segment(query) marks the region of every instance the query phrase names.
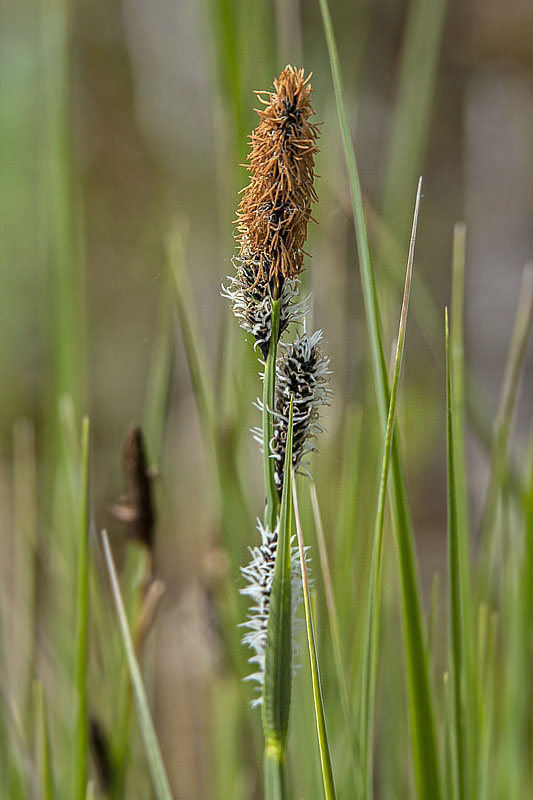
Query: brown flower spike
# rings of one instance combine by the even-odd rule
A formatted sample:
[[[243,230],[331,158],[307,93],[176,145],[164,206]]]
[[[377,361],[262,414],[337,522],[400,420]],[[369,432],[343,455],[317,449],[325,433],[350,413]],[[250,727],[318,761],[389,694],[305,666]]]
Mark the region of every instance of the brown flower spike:
[[[258,98],[266,107],[257,111],[260,117],[259,125],[251,134],[251,151],[247,158],[251,181],[244,190],[237,214],[237,238],[240,244],[240,258],[257,264],[255,282],[268,281],[273,283],[274,297],[279,296],[283,279],[296,277],[302,269],[307,226],[311,216],[312,203],[318,199],[314,187],[314,156],[317,151],[315,143],[319,135],[318,126],[309,122],[309,118],[315,113],[311,103],[312,88],[309,82],[311,75],[304,77],[304,70],[287,66],[274,82],[275,92],[256,92]]]
[[[152,492],[152,471],[148,466],[145,453],[144,440],[140,426],[134,424],[129,429],[126,435],[123,447],[123,464],[126,487],[126,493],[123,501],[112,505],[111,512],[116,519],[128,525],[130,538],[144,545],[150,552],[153,548],[154,540],[155,513]]]

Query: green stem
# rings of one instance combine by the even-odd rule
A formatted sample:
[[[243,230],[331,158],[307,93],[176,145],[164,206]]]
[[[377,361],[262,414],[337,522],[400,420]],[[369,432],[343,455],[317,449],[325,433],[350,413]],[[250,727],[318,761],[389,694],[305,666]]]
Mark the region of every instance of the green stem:
[[[283,768],[291,699],[292,661],[291,548],[293,508],[292,501],[292,468],[293,401],[291,397],[284,465],[284,479],[279,518],[279,530],[269,608],[265,652],[262,718],[265,741],[265,800],[282,800],[287,796]]]
[[[275,389],[276,367],[277,345],[279,336],[280,314],[280,300],[278,299],[272,302],[271,334],[268,353],[265,365],[263,392],[263,437],[264,471],[266,498],[265,517],[265,524],[272,532],[276,526],[279,507],[279,497],[274,477],[275,463],[271,455],[271,443],[274,433],[274,419],[273,412],[275,400]]]
[[[80,522],[77,561],[75,667],[76,709],[76,724],[74,738],[74,778],[72,797],[78,800],[84,800],[87,789],[88,766],[87,762],[88,740],[88,686],[87,682],[89,642],[89,568],[90,564],[89,543],[89,419],[85,417],[82,424]]]
[[[284,748],[279,742],[267,742],[265,748],[265,796],[266,800],[285,800],[287,796],[286,785],[284,774],[284,761],[285,753]]]

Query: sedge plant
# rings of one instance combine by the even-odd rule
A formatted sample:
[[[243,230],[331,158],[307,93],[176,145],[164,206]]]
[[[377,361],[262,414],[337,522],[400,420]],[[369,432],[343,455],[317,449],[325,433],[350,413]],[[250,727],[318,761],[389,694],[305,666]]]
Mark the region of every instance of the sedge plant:
[[[291,696],[294,614],[302,595],[298,550],[293,541],[292,471],[306,469],[305,457],[314,447],[314,440],[320,432],[319,408],[329,402],[329,359],[320,353],[321,330],[309,335],[303,328],[290,343],[281,342],[281,337],[293,323],[301,327],[310,302],[299,298],[299,275],[303,267],[305,241],[313,204],[317,199],[314,184],[314,159],[319,128],[312,121],[312,88],[303,70],[287,66],[274,83],[274,92],[258,92],[260,122],[252,134],[248,165],[250,184],[244,189],[237,215],[238,254],[235,260],[236,273],[222,292],[231,300],[233,311],[241,326],[253,337],[263,363],[263,399],[257,403],[262,412],[262,426],[254,430],[255,437],[262,446],[266,503],[262,522],[258,522],[261,544],[249,548],[253,560],[241,570],[248,585],[242,591],[252,599],[243,640],[252,650],[253,678],[259,685],[259,696],[252,702],[261,706],[265,748],[265,789],[267,800],[281,800],[288,795],[284,768]]]

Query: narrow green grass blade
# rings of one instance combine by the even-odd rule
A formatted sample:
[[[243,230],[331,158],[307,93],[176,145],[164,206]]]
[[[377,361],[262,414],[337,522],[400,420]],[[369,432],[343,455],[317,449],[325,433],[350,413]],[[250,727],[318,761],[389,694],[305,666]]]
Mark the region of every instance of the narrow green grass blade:
[[[495,665],[497,638],[498,619],[495,613],[490,620],[486,661],[486,672],[484,684],[482,711],[482,720],[480,726],[479,760],[478,767],[478,792],[477,797],[481,800],[488,800],[492,796],[491,787],[491,778],[492,772],[491,761],[494,738],[494,715],[495,673]]]
[[[533,436],[530,442],[528,490],[525,499],[525,541],[523,571],[521,587],[523,623],[524,627],[522,634],[522,638],[525,644],[528,642],[531,636],[531,620],[533,617]]]
[[[356,754],[359,744],[354,730],[347,679],[343,663],[339,619],[333,588],[333,584],[324,532],[315,483],[311,480],[310,489],[311,501],[318,544],[320,564],[324,586],[329,630],[331,637],[336,673],[346,730],[350,741],[349,749],[355,781],[360,777]]]
[[[494,439],[488,483],[480,526],[482,538],[482,552],[484,556],[483,572],[481,578],[486,591],[491,580],[492,562],[494,555],[494,531],[500,494],[505,478],[507,454],[522,372],[533,319],[533,270],[529,264],[525,269],[520,294],[518,308],[511,338],[494,430]]]
[[[244,161],[243,147],[246,141],[246,130],[244,124],[244,111],[242,97],[242,78],[241,71],[242,55],[239,38],[239,4],[234,0],[210,0],[209,6],[214,27],[215,41],[217,48],[217,71],[221,78],[220,83],[221,92],[225,93],[233,112],[234,132],[234,139],[236,150],[235,164]]]
[[[237,470],[233,441],[223,441],[218,427],[217,418],[215,414],[216,398],[207,366],[207,360],[201,342],[185,260],[185,245],[183,231],[176,225],[170,232],[167,241],[167,253],[168,263],[171,274],[180,327],[201,427],[210,461],[215,466],[215,476],[222,517],[222,532],[225,537],[224,541],[232,558],[234,570],[238,569],[242,552],[237,531],[247,530],[251,515]]]
[[[358,501],[361,484],[359,480],[362,444],[362,410],[358,408],[346,410],[346,420],[341,433],[344,439],[344,446],[342,450],[343,475],[341,481],[341,491],[337,518],[338,522],[338,531],[337,536],[339,540],[338,555],[334,562],[335,574],[339,569],[343,574],[343,581],[350,578],[353,573],[353,563],[356,538],[353,533],[357,525],[359,507]]]
[[[291,546],[293,509],[292,504],[292,462],[293,406],[291,399],[284,466],[284,481],[280,511],[278,538],[268,619],[265,652],[265,668],[262,710],[263,727],[265,739],[265,771],[267,800],[284,796],[283,765],[290,709],[292,676],[292,657]]]
[[[473,433],[485,451],[491,451],[493,438],[488,402],[475,376],[465,368],[465,411]],[[438,349],[435,343],[439,341],[441,334],[441,325],[440,310],[420,274],[412,291],[412,313],[429,346],[438,358]],[[402,250],[398,240],[383,222],[366,198],[365,207],[370,229],[374,231],[374,238],[379,239],[383,250],[383,274],[394,286],[399,285],[404,276],[393,266],[400,258]],[[463,223],[457,223],[454,241],[454,276],[452,286],[451,319],[452,371],[456,372],[454,365],[456,349],[453,343],[463,339],[462,324],[455,326],[454,321],[460,316],[454,311],[458,301],[462,312],[463,300],[461,296],[464,267],[464,228]],[[511,463],[507,465],[506,481],[515,498],[520,497],[521,491],[521,480],[515,466]],[[459,405],[461,393],[456,379],[456,397]]]
[[[208,371],[205,354],[200,346],[201,338],[199,334],[192,298],[192,294],[186,269],[184,229],[176,224],[171,230],[167,239],[167,260],[172,279],[179,320],[194,392],[201,423],[208,445],[212,450],[216,450],[216,434],[215,398]]]
[[[108,539],[107,533],[102,531],[101,538],[105,562],[110,582],[114,602],[119,624],[120,633],[132,684],[137,708],[140,728],[153,785],[157,800],[172,800],[170,789],[146,696],[141,674],[134,650],[118,579]]]
[[[276,524],[279,506],[279,498],[275,481],[275,462],[271,455],[271,444],[274,434],[274,417],[273,412],[275,401],[276,367],[277,346],[280,320],[280,300],[274,300],[272,304],[271,327],[272,332],[269,345],[269,349],[266,361],[263,385],[263,448],[264,476],[266,496],[265,523],[270,530],[274,530]]]
[[[467,615],[467,622],[471,626],[470,554],[468,536],[468,498],[466,477],[465,430],[466,404],[465,391],[464,328],[464,301],[466,229],[464,223],[456,223],[454,230],[452,268],[451,318],[450,331],[450,367],[453,384],[452,403],[453,417],[452,421],[455,455],[456,472],[459,479],[457,483],[457,516],[459,543],[461,554],[461,580],[464,594],[463,601]]]
[[[445,315],[446,368],[446,414],[448,533],[449,613],[450,668],[453,715],[457,796],[460,800],[465,800],[469,796],[468,759],[466,736],[466,727],[467,723],[464,693],[466,682],[466,667],[464,645],[466,638],[464,626],[465,612],[461,578],[464,570],[462,565],[458,516],[457,481],[453,415],[454,409],[452,386],[448,312],[446,308]]]
[[[383,219],[402,240],[407,233],[409,222],[405,207],[404,196],[405,187],[412,185],[423,168],[431,118],[431,113],[436,97],[436,82],[441,43],[445,20],[446,0],[414,0],[409,5],[399,71],[398,86],[387,161],[383,205]],[[379,266],[383,263],[383,254],[380,248],[378,256]]]
[[[489,608],[487,603],[483,602],[478,605],[476,640],[477,672],[476,710],[477,728],[481,733],[484,710],[484,694],[487,666],[487,652],[490,620],[489,613]]]
[[[530,442],[528,488],[525,494],[523,511],[524,517],[524,548],[522,553],[513,530],[509,552],[504,557],[504,591],[501,603],[502,635],[502,649],[505,654],[503,665],[503,679],[500,683],[501,711],[498,728],[499,788],[500,796],[513,797],[527,796],[530,779],[530,749],[529,734],[531,699],[531,664],[533,587],[533,437]]]
[[[423,174],[433,107],[435,103],[439,60],[445,23],[447,0],[412,0],[408,4],[398,72],[397,88],[389,144],[386,159],[383,200],[381,208],[383,222],[401,242],[405,240],[410,222],[409,211],[405,203],[405,188],[414,185],[418,175]],[[400,260],[396,259],[387,264],[387,242],[381,237],[376,240],[376,272],[379,276],[386,270],[396,272],[398,283],[404,278]],[[417,295],[413,296],[419,316],[427,323],[433,303],[426,305],[428,291],[421,281],[417,281]],[[435,309],[431,323],[437,336],[430,339],[430,345],[433,349],[440,340],[441,329],[440,310]],[[390,329],[392,305],[387,293],[385,307],[383,301],[381,307],[384,314],[385,333]]]
[[[74,736],[74,776],[72,797],[76,800],[85,800],[88,771],[87,757],[89,746],[88,700],[88,687],[87,683],[89,632],[89,570],[90,566],[89,551],[89,419],[85,417],[82,423],[81,456],[81,494],[80,523],[78,543],[76,614],[75,681],[76,703],[76,722]]]
[[[431,599],[427,630],[427,651],[431,669],[434,669],[434,649],[437,633],[437,622],[440,594],[440,572],[435,572],[433,576],[431,592]]]
[[[315,634],[311,609],[309,586],[302,529],[299,511],[296,487],[293,475],[293,497],[302,579],[307,638],[312,681],[314,706],[324,790],[325,800],[336,800],[336,793],[328,739],[319,667],[317,654]]]
[[[444,707],[443,711],[444,739],[444,795],[447,800],[456,800],[456,765],[455,756],[456,752],[453,719],[453,702],[451,697],[449,672],[445,672],[443,676],[444,697],[443,698]]]
[[[5,789],[5,796],[11,800],[26,800],[31,794],[30,787],[32,783],[33,766],[19,712],[4,680],[0,680],[0,772],[1,788]]]
[[[42,684],[38,683],[34,683],[34,704],[36,724],[36,735],[38,779],[42,800],[55,800],[56,795],[49,736],[45,699]]]
[[[383,220],[366,196],[365,206],[367,225],[373,241],[379,241],[380,255],[379,263],[383,270],[383,274],[388,290],[403,288],[404,276],[403,271],[397,266],[404,263],[404,245]],[[437,358],[438,352],[437,343],[440,339],[441,329],[440,308],[434,298],[423,275],[419,274],[415,285],[412,289],[412,308],[411,315],[416,322],[427,345]],[[410,183],[413,183],[420,171],[419,169]]]
[[[530,747],[528,739],[531,694],[530,683],[531,616],[524,625],[525,608],[522,588],[525,575],[529,576],[525,558],[521,560],[520,566],[516,563],[519,557],[516,545],[512,548],[504,568],[504,581],[505,591],[502,601],[502,647],[505,653],[505,659],[500,691],[502,712],[498,732],[499,789],[500,795],[511,798],[527,796],[529,780],[529,757]]]
[[[171,312],[172,282],[170,273],[167,269],[164,274],[151,359],[147,384],[144,412],[144,432],[148,446],[148,451],[157,465],[161,456],[164,423],[169,391],[172,368],[173,345],[172,316]]]
[[[398,549],[401,583],[402,611],[406,645],[411,726],[413,745],[413,757],[418,794],[425,800],[441,800],[440,771],[429,670],[426,654],[419,581],[397,440],[393,437],[391,458],[393,487],[392,499],[393,519]],[[347,167],[356,234],[366,318],[368,328],[378,408],[383,434],[385,433],[389,402],[388,376],[381,340],[379,307],[371,261],[360,182],[345,109],[340,68],[336,44],[327,0],[319,0],[331,66],[342,141]]]
[[[367,323],[369,330],[369,338],[378,396],[378,404],[384,406],[384,419],[386,419],[388,401],[384,404],[381,396],[385,394],[385,386],[383,378],[383,367],[386,373],[382,350],[379,311],[375,283],[371,263],[369,244],[364,213],[364,207],[357,165],[351,139],[351,135],[344,103],[342,80],[337,48],[328,4],[327,0],[319,0],[330,62],[342,142],[348,174],[350,194],[355,224]]]
[[[111,744],[113,755],[113,771],[112,800],[120,800],[124,797],[131,751],[131,724],[134,700],[127,666],[121,658],[116,667],[118,677],[115,685],[116,701]],[[146,588],[151,572],[151,554],[137,547],[127,547],[121,575],[123,588],[122,596],[130,628],[134,631],[133,639],[138,628],[143,600],[146,596]],[[150,585],[152,589],[157,582],[154,581]],[[134,647],[138,645],[134,640]]]
[[[17,647],[8,649],[6,656],[14,658],[10,679],[11,689],[24,719],[28,720],[31,710],[32,684],[32,673],[35,664],[37,639],[37,609],[36,605],[38,573],[37,562],[37,470],[34,426],[29,420],[23,419],[15,423],[13,430],[13,453],[14,539],[13,543],[15,567],[14,603],[17,631],[16,637]]]
[[[466,409],[468,422],[471,430],[480,445],[486,456],[490,459],[493,447],[493,421],[488,411],[486,400],[480,388],[468,373],[466,379]],[[521,503],[525,492],[523,480],[515,462],[508,453],[505,471],[504,482],[505,491],[509,492],[515,502]]]
[[[471,796],[475,794],[476,775],[473,766],[477,761],[478,736],[475,705],[476,691],[475,671],[474,624],[472,604],[472,574],[469,533],[467,464],[465,451],[466,439],[465,431],[466,409],[464,339],[464,298],[466,229],[464,223],[457,223],[454,228],[452,274],[450,341],[450,373],[452,385],[452,417],[457,518],[457,538],[463,638],[463,655],[466,751],[468,756],[468,791]]]
[[[43,172],[41,206],[43,218],[44,244],[50,272],[48,283],[50,290],[49,308],[54,310],[50,317],[53,340],[52,346],[54,386],[53,391],[54,402],[66,393],[71,397],[78,414],[85,391],[85,323],[84,276],[80,229],[80,199],[75,180],[70,133],[70,55],[69,48],[72,5],[66,0],[47,0],[39,6],[41,14],[40,22],[42,65],[41,96],[44,112],[40,134],[42,167]]]
[[[397,403],[403,358],[414,256],[414,251],[421,195],[422,180],[420,179],[416,198],[413,221],[397,340],[392,386],[386,428],[372,550],[369,584],[369,597],[364,641],[365,655],[363,661],[362,696],[361,701],[361,744],[362,766],[365,788],[365,797],[369,800],[373,795],[373,732],[374,726],[380,620],[383,537],[386,501]]]

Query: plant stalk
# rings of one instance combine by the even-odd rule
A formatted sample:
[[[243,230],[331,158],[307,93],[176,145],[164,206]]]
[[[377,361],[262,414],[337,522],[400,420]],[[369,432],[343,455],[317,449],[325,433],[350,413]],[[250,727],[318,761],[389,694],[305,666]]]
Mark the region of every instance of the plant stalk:
[[[284,466],[284,480],[279,519],[279,528],[267,626],[265,653],[262,718],[265,741],[265,800],[285,800],[287,795],[284,774],[284,759],[290,710],[292,671],[291,545],[293,512],[292,497],[292,458],[293,402],[291,398]]]
[[[268,353],[265,365],[263,392],[263,435],[264,471],[266,498],[265,517],[265,526],[271,530],[275,530],[279,508],[279,497],[275,481],[274,461],[271,456],[271,443],[274,433],[274,419],[273,412],[275,400],[275,392],[277,345],[279,336],[280,314],[280,299],[274,299],[272,303],[271,334]]]
[[[285,776],[284,772],[285,748],[277,742],[267,742],[265,749],[265,797],[269,800],[283,800],[287,797]]]

